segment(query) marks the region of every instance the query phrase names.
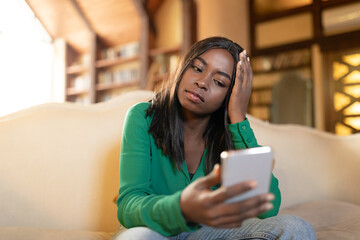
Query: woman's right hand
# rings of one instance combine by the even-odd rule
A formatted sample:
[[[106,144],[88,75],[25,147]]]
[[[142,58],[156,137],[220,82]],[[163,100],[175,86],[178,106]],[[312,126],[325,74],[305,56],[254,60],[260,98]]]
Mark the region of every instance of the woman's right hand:
[[[212,192],[211,187],[220,183],[220,166],[216,164],[212,172],[206,176],[196,180],[185,188],[182,193],[180,199],[180,206],[184,216],[187,221],[206,225],[217,228],[229,228],[240,227],[244,220],[250,218],[255,217],[271,209],[274,206],[269,202],[273,200],[274,196],[271,194],[264,194],[239,202],[225,203],[225,200],[250,190],[256,187],[256,182],[252,181],[248,181],[237,184],[230,187],[226,187],[222,186]]]
[[[251,66],[250,61],[246,54],[246,50],[245,50],[239,54],[239,61],[236,66],[236,72],[234,85],[230,96],[228,108],[229,119],[232,124],[240,122],[245,120],[249,102],[251,94],[253,78],[253,74]]]

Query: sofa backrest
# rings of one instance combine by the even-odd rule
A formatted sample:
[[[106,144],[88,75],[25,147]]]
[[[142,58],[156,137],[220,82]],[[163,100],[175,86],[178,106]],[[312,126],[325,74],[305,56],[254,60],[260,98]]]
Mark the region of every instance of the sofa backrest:
[[[148,91],[136,91],[122,96],[113,101],[86,106],[67,103],[45,104],[34,107],[0,118],[0,226],[13,226],[102,231],[115,231],[119,225],[116,215],[117,208],[113,201],[118,189],[118,168],[123,121],[128,108],[138,102],[149,100],[153,93]]]
[[[127,109],[136,103],[150,99],[153,93],[148,91],[138,91],[125,94],[112,101],[88,106],[81,106],[67,103],[61,104],[44,104],[0,118],[0,226],[14,226],[103,231],[115,231],[119,225],[116,215],[116,205],[112,202],[118,190],[118,169],[122,126]],[[279,179],[282,193],[282,208],[296,204],[319,199],[338,199],[360,204],[360,189],[357,185],[360,181],[360,134],[342,137],[295,125],[276,125],[248,116],[259,143],[273,147],[276,162],[274,172]]]
[[[303,126],[286,124],[278,125],[265,122],[248,115],[249,120],[257,138],[259,144],[271,146],[274,152],[275,163],[274,174],[278,177],[282,194],[282,208],[313,200],[330,199],[344,200],[350,202],[355,203],[360,205],[360,189],[358,185],[360,182],[360,134],[355,134],[348,136],[338,136]]]

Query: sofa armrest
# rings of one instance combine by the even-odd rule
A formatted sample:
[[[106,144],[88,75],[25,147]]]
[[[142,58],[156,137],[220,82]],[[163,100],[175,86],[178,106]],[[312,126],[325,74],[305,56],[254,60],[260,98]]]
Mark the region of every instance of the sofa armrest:
[[[296,125],[280,125],[268,123],[255,118],[249,115],[248,117],[260,145],[267,145],[273,147],[275,162],[274,174],[278,177],[280,189],[282,193],[282,208],[314,200],[327,199],[334,199],[347,201],[360,205],[360,190],[357,185],[360,181],[360,175],[358,171],[360,168],[360,134],[355,134],[348,136],[338,136],[302,126]]]

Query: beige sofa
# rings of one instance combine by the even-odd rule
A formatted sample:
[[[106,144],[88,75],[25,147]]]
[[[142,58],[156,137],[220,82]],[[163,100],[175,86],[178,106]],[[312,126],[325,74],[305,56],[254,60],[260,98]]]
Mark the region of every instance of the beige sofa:
[[[146,91],[136,91],[124,94],[111,101],[90,106],[82,106],[68,103],[60,104],[45,104],[34,107],[0,118],[0,239],[10,240],[15,239],[108,239],[119,226],[116,216],[116,206],[113,201],[118,189],[118,164],[123,120],[127,109],[135,103],[148,100],[154,93]],[[269,124],[249,116],[250,121],[260,144],[273,146],[276,162],[275,173],[279,179],[283,198],[281,214],[289,213],[301,216],[307,219],[314,225],[319,239],[360,239],[360,173],[360,134],[347,137],[340,137],[299,126]]]

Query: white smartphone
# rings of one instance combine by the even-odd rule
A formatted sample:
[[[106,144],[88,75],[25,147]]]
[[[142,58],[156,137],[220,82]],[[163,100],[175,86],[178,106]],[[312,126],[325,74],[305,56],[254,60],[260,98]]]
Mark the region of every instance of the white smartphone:
[[[221,153],[221,172],[222,184],[225,186],[231,186],[237,183],[250,180],[255,180],[257,183],[257,187],[251,190],[239,195],[229,199],[226,202],[228,203],[245,200],[245,199],[269,192],[273,160],[273,154],[271,149],[268,145],[263,147],[258,147],[246,149],[225,151]]]

